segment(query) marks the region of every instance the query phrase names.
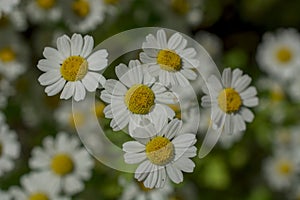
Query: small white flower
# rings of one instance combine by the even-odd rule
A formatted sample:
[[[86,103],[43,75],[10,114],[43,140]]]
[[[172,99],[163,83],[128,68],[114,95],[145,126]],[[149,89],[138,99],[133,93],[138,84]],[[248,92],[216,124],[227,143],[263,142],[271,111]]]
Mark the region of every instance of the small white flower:
[[[14,162],[18,157],[19,159],[20,151],[20,145],[18,141],[17,140],[17,136],[15,132],[11,130],[9,130],[9,127],[5,124],[4,119],[4,117],[2,113],[0,113],[0,177],[14,168]]]
[[[92,52],[94,44],[94,41],[92,37],[87,35],[83,38],[80,34],[73,34],[72,39],[65,35],[57,39],[57,46],[58,50],[50,47],[45,47],[43,54],[46,59],[39,60],[37,67],[44,72],[38,79],[41,85],[46,86],[45,91],[49,96],[55,95],[62,90],[60,97],[62,99],[68,99],[73,97],[76,102],[84,99],[86,94],[86,90],[90,92],[95,92],[99,85],[104,85],[105,79],[99,72],[107,67],[107,58],[108,54],[106,50],[99,50]]]
[[[188,80],[194,80],[197,78],[197,74],[194,70],[198,65],[198,61],[196,58],[196,52],[194,48],[187,48],[187,40],[183,38],[181,34],[177,33],[173,34],[168,40],[165,31],[162,29],[157,31],[156,39],[151,33],[146,38],[146,42],[143,43],[142,47],[144,52],[140,53],[140,60],[144,63],[148,65],[148,70],[152,76],[157,77],[161,83],[167,86],[174,86],[179,85],[183,87],[190,84]]]
[[[300,58],[300,37],[298,32],[294,29],[279,29],[275,34],[271,33],[266,33],[263,37],[263,41],[259,46],[257,52],[257,61],[262,70],[263,70],[275,78],[285,81],[289,80],[296,75],[299,70]]]
[[[59,195],[60,191],[60,186],[55,179],[54,179],[46,173],[30,173],[30,174],[22,176],[20,180],[22,188],[17,187],[13,187],[9,190],[14,198],[20,200],[67,200],[71,199],[67,197],[63,197]]]
[[[263,166],[264,173],[267,180],[269,184],[273,189],[278,190],[283,190],[291,187],[292,182],[296,177],[296,175],[299,171],[299,166],[296,159],[294,159],[294,154],[290,151],[278,151],[277,153],[276,151],[274,156],[266,159]]]
[[[135,178],[139,181],[143,181],[146,188],[160,188],[164,186],[168,177],[175,183],[179,183],[183,181],[183,172],[193,172],[195,165],[193,161],[189,158],[196,156],[196,148],[193,146],[196,142],[195,134],[185,133],[181,133],[182,121],[174,119],[169,123],[164,125],[163,129],[157,130],[154,126],[145,128],[136,128],[133,133],[133,135],[137,141],[131,141],[123,144],[123,150],[126,152],[124,156],[125,162],[129,164],[135,164],[140,163],[135,172]]]
[[[0,190],[0,199],[3,200],[11,200],[12,198],[10,193],[8,192],[7,192]]]
[[[159,124],[165,123],[168,119],[172,119],[174,115],[174,111],[164,104],[172,104],[176,102],[176,98],[174,94],[166,88],[160,84],[156,83],[154,79],[144,70],[144,66],[141,66],[139,61],[130,61],[129,67],[123,64],[118,65],[115,70],[119,81],[111,79],[106,81],[104,88],[106,89],[101,92],[101,99],[105,102],[110,104],[104,108],[105,118],[113,118],[110,124],[114,131],[123,129],[129,123],[129,134],[135,125],[142,125],[147,120],[154,120],[160,118],[161,120]]]
[[[63,18],[72,31],[75,31],[83,33],[89,31],[96,29],[98,25],[102,23],[104,19],[105,15],[105,8],[102,1],[98,0],[65,0],[60,2],[63,9]]]
[[[69,135],[60,131],[54,140],[52,137],[46,137],[43,142],[43,148],[38,147],[34,148],[32,152],[32,156],[29,161],[30,168],[46,174],[52,177],[60,187],[60,191],[61,190],[68,194],[72,195],[81,191],[84,189],[84,185],[83,181],[88,180],[91,176],[91,171],[94,165],[93,160],[88,153],[84,148],[80,146],[80,142],[77,138],[69,136]]]
[[[136,181],[134,180],[129,182],[124,179],[122,179],[118,182],[124,187],[123,192],[119,200],[132,200],[139,199],[156,200],[160,199],[160,200],[164,199],[168,199],[168,197],[173,191],[174,190],[172,186],[168,180],[163,188],[159,188],[151,189],[145,187],[142,182]]]
[[[246,107],[253,107],[258,105],[258,99],[256,96],[257,92],[254,86],[248,87],[252,79],[247,75],[242,75],[242,71],[238,69],[231,71],[231,68],[227,68],[223,71],[222,78],[218,78],[214,75],[208,78],[207,83],[208,91],[205,91],[206,95],[202,97],[202,107],[212,107],[212,124],[214,129],[223,128],[223,132],[226,134],[231,133],[235,133],[246,130],[246,126],[245,122],[252,122],[254,118],[254,114]]]
[[[6,31],[0,31],[1,32],[0,43],[0,72],[3,76],[9,80],[14,80],[16,79],[22,74],[26,71],[27,64],[28,58],[28,52],[27,45],[22,39],[20,35],[15,32],[13,32],[9,30],[4,30]]]
[[[58,0],[30,0],[26,8],[27,14],[30,20],[34,23],[44,23],[48,21],[56,21],[60,19],[61,17],[61,12],[62,14],[61,8],[58,3]]]
[[[3,13],[6,14],[10,13],[20,2],[20,0],[0,0],[0,18],[1,18]]]

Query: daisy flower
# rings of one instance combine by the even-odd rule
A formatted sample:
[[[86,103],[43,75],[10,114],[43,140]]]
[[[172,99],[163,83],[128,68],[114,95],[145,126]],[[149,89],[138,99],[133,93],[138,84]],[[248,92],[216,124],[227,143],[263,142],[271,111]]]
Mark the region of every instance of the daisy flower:
[[[297,55],[300,55],[300,37],[298,32],[294,29],[280,29],[274,34],[270,33],[266,33],[263,37],[263,41],[259,46],[257,50],[257,56],[256,58],[258,63],[262,70],[266,72],[270,75],[281,80],[286,81],[291,79],[299,69],[300,57]]]
[[[198,61],[196,58],[197,54],[195,48],[186,48],[187,44],[187,40],[183,38],[181,34],[177,33],[173,34],[168,40],[165,31],[162,29],[157,31],[156,37],[150,33],[146,38],[146,42],[143,43],[142,47],[144,52],[140,53],[140,60],[144,63],[148,65],[148,70],[152,76],[157,77],[161,83],[167,86],[175,86],[179,85],[183,87],[189,85],[189,80],[194,80],[197,78],[197,74],[193,69],[198,66]]]
[[[14,80],[16,79],[22,74],[26,71],[27,64],[28,58],[28,50],[27,45],[22,39],[20,35],[15,32],[13,32],[9,30],[4,30],[6,31],[0,31],[1,36],[0,41],[0,74],[2,74],[6,79],[10,80]]]
[[[48,21],[58,21],[61,17],[61,8],[58,3],[58,0],[30,0],[27,5],[26,10],[28,14],[29,19],[34,23],[44,23]]]
[[[96,28],[99,24],[103,22],[104,18],[105,10],[103,4],[103,2],[99,0],[65,0],[61,2],[61,5],[63,9],[63,18],[72,31],[77,31],[82,33],[90,31],[96,29]]]
[[[14,162],[18,157],[19,159],[20,151],[20,145],[18,141],[17,140],[17,134],[13,131],[8,129],[10,128],[5,124],[4,120],[4,116],[0,112],[0,177],[4,175],[7,172],[13,169],[14,167]]]
[[[164,199],[168,199],[169,195],[173,192],[173,188],[169,181],[168,180],[163,188],[156,188],[152,189],[146,188],[142,182],[136,181],[130,181],[130,182],[124,179],[120,179],[120,185],[124,187],[123,192],[119,200],[127,200],[144,199],[151,200]]]
[[[70,198],[60,196],[59,194],[60,190],[60,186],[57,183],[49,174],[43,173],[30,173],[30,174],[22,176],[20,180],[22,188],[17,187],[13,187],[9,190],[14,198],[20,200],[69,200]]]
[[[263,165],[263,170],[266,178],[270,186],[271,187],[276,190],[283,190],[291,187],[293,179],[296,178],[296,175],[299,171],[299,166],[291,151],[278,151],[274,156],[266,159]]]
[[[202,97],[202,107],[212,107],[212,126],[214,129],[223,128],[224,134],[235,133],[246,130],[246,126],[245,122],[252,122],[254,118],[254,114],[246,107],[253,107],[258,105],[258,99],[256,96],[257,92],[254,86],[248,87],[252,79],[247,75],[242,75],[242,71],[238,69],[231,71],[231,68],[226,68],[223,72],[221,80],[213,75],[207,79],[207,83],[208,91],[203,91],[207,94]]]
[[[44,72],[38,79],[41,85],[46,86],[45,91],[49,96],[55,95],[62,90],[60,97],[62,99],[68,99],[72,96],[76,102],[85,99],[86,91],[93,92],[98,88],[99,84],[102,85],[105,81],[105,79],[99,72],[107,67],[107,58],[108,54],[106,50],[98,50],[92,53],[94,42],[92,37],[87,35],[83,38],[80,34],[74,34],[71,38],[65,35],[57,39],[57,46],[58,50],[50,47],[45,47],[43,54],[46,59],[39,60],[37,67]]]
[[[12,198],[10,194],[10,193],[0,190],[0,199],[3,200],[11,200]]]
[[[32,152],[32,156],[29,161],[29,165],[31,169],[36,170],[45,174],[52,177],[60,187],[60,192],[61,190],[66,194],[72,195],[81,191],[84,189],[84,185],[83,181],[88,180],[91,176],[91,172],[94,165],[93,160],[88,153],[84,148],[80,146],[80,141],[74,137],[70,137],[67,133],[59,132],[55,140],[51,137],[46,137],[43,142],[43,148],[35,147]]]
[[[175,115],[174,111],[164,104],[172,104],[176,103],[176,96],[166,88],[160,84],[156,83],[154,79],[146,72],[144,66],[141,65],[139,61],[135,60],[136,61],[130,61],[128,67],[124,64],[119,65],[114,69],[119,80],[119,81],[111,79],[106,81],[104,88],[106,89],[101,92],[101,99],[110,105],[105,107],[103,111],[106,118],[112,118],[110,125],[114,131],[120,130],[129,124],[129,134],[134,127],[146,121],[146,119],[150,120],[159,118],[163,120],[159,123],[165,123],[168,119],[172,119]]]
[[[20,2],[20,0],[0,0],[0,19],[2,16],[2,14],[7,14],[11,12]]]
[[[140,128],[136,128],[133,133],[133,137],[140,137],[133,141],[127,142],[123,144],[123,151],[126,152],[124,156],[125,162],[129,164],[135,164],[140,163],[135,172],[135,177],[138,181],[142,181],[147,188],[160,188],[164,186],[168,177],[175,183],[179,183],[183,181],[183,172],[193,172],[195,165],[193,161],[189,158],[196,156],[196,147],[193,146],[196,142],[195,134],[181,132],[182,122],[174,118],[170,123],[164,125],[163,129],[157,130],[153,124],[152,132],[149,132],[150,129]]]

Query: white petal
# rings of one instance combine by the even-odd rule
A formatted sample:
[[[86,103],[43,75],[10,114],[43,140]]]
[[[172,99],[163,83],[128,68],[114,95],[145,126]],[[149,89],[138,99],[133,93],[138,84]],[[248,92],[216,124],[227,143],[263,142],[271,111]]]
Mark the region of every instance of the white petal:
[[[179,33],[174,33],[176,34],[173,34],[170,38],[168,42],[168,48],[172,50],[176,50],[176,48],[180,45],[183,38],[182,37]]]
[[[254,114],[248,109],[244,107],[240,110],[240,112],[243,118],[246,122],[252,122],[254,118]]]
[[[89,65],[89,70],[99,71],[107,67],[108,62],[107,58],[108,54],[106,50],[99,50],[93,53],[93,54],[89,56],[87,60]]]
[[[63,36],[58,38],[57,41],[57,48],[59,52],[63,55],[65,59],[69,57],[71,54],[70,40],[68,36],[64,35]]]
[[[80,55],[80,54],[82,50],[83,43],[83,39],[81,35],[80,34],[76,34],[76,33],[72,35],[71,40],[71,55]]]
[[[234,69],[232,73],[232,77],[231,86],[232,88],[236,83],[236,82],[241,76],[243,72],[239,69]]]
[[[40,70],[45,72],[53,70],[59,70],[61,66],[60,65],[58,62],[54,62],[53,60],[42,59],[40,60],[39,61],[37,66],[39,70],[40,68]]]
[[[43,52],[44,57],[50,60],[57,61],[55,62],[61,63],[65,60],[64,59],[61,53],[59,52],[55,49],[51,47],[45,47],[44,51]]]
[[[146,53],[142,52],[141,54],[140,52],[139,58],[140,56],[140,60],[144,63],[151,64],[156,63],[156,58],[149,57]]]
[[[153,165],[151,163],[149,160],[147,160],[145,161],[138,166],[135,172],[135,178],[139,180],[140,181],[144,180],[144,179],[148,174],[151,170]]]
[[[173,119],[163,130],[162,132],[164,133],[165,137],[168,137],[166,138],[171,139],[177,135],[180,130],[181,132],[182,125],[182,121],[177,119]]]
[[[45,88],[45,92],[49,95],[47,96],[52,96],[57,94],[58,93],[62,90],[64,86],[66,81],[62,78],[60,80],[53,84]]]
[[[161,29],[157,31],[157,41],[160,46],[160,48],[164,49],[165,48],[167,47],[167,43],[166,34],[164,30],[162,29]]]
[[[242,76],[241,78],[236,81],[235,85],[232,86],[237,90],[237,92],[241,92],[247,87],[248,87],[251,82],[252,78],[247,75]]]
[[[72,195],[81,191],[84,189],[84,185],[82,181],[78,180],[79,179],[75,176],[68,176],[65,180],[64,189],[67,194]]]
[[[192,146],[194,143],[195,145],[196,139],[194,134],[183,134],[178,136],[171,142],[173,143],[175,147],[182,148],[186,148]]]
[[[248,107],[253,107],[258,105],[259,101],[257,97],[252,97],[254,98],[247,99],[246,98],[243,102],[243,104]]]
[[[241,115],[237,114],[234,116],[234,133],[238,133],[237,132],[246,130],[246,126],[245,122],[242,117]]]
[[[83,85],[80,81],[76,81],[75,84],[75,91],[74,100],[77,101],[83,100],[85,97],[86,93],[85,89]]]
[[[136,164],[141,162],[146,159],[146,155],[144,151],[143,153],[125,153],[124,155],[124,159],[127,164]]]
[[[188,80],[179,72],[175,73],[176,78],[179,84],[179,86],[184,87],[188,86],[190,84]]]
[[[147,177],[144,182],[145,187],[150,188],[154,188],[154,187],[157,183],[158,179],[158,175],[159,173],[157,168],[159,167],[155,166],[154,170],[151,171]]]
[[[166,168],[167,173],[170,178],[173,182],[178,184],[179,183],[183,181],[183,176],[182,172],[175,167],[171,166],[173,165],[168,165]]]
[[[223,88],[223,87],[220,81],[216,76],[213,75],[209,77],[208,80],[209,87],[213,88],[218,94]]]
[[[105,90],[106,90],[110,93],[114,95],[125,95],[126,91],[127,93],[127,88],[122,84],[118,81],[113,79],[108,79],[110,80],[107,80],[104,86]]]
[[[50,70],[52,71],[48,71],[42,74],[38,79],[38,81],[39,81],[41,85],[45,86],[46,85],[50,85],[56,82],[61,78],[61,74],[60,74],[59,70]]]
[[[187,79],[191,80],[195,80],[197,77],[198,76],[197,73],[196,73],[192,70],[188,69],[184,69],[179,72],[182,73]]]
[[[222,80],[225,88],[227,88],[231,87],[231,77],[232,73],[231,72],[231,68],[227,68],[225,69],[224,70],[222,76]]]
[[[253,97],[257,95],[257,91],[255,87],[253,86],[252,86],[248,88],[244,91],[240,93],[241,98],[244,100],[248,99],[249,98]]]
[[[85,58],[90,55],[90,54],[92,51],[94,45],[94,41],[92,37],[88,35],[87,34],[84,38],[84,44],[81,52],[80,55]]]
[[[130,69],[124,64],[123,63],[119,64],[119,65],[115,67],[115,72],[118,78],[118,79],[122,79],[121,78],[125,73],[128,73],[126,72]]]
[[[123,151],[127,152],[128,153],[136,153],[141,152],[145,150],[145,146],[142,144],[138,142],[134,141],[130,141],[123,144]]]
[[[195,166],[194,162],[191,159],[184,157],[181,158],[175,161],[174,166],[175,164],[176,168],[181,170],[182,171],[191,173],[192,172],[193,172]]]
[[[87,91],[92,92],[94,92],[97,88],[99,84],[97,80],[96,81],[95,77],[90,74],[90,72],[88,72],[82,80],[82,82]]]
[[[73,96],[75,89],[75,83],[73,82],[67,82],[60,96],[61,99],[68,99]]]

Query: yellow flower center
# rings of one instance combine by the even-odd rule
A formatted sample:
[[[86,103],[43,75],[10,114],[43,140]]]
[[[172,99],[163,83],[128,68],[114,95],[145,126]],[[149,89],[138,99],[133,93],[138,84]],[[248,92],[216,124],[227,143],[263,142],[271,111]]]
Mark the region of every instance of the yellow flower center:
[[[177,13],[181,15],[183,15],[187,14],[190,8],[190,6],[187,0],[172,0],[171,2],[171,6],[173,10]]]
[[[285,97],[285,95],[281,88],[277,87],[275,87],[271,90],[270,95],[272,102],[276,103],[277,102],[281,102]]]
[[[282,161],[278,164],[277,168],[278,172],[283,175],[288,175],[292,172],[293,168],[291,163],[287,161]]]
[[[155,97],[154,93],[148,86],[141,84],[135,84],[126,92],[125,97],[125,103],[127,107],[129,110],[130,111],[135,114],[148,114],[151,110],[151,109],[154,104]]]
[[[55,6],[56,0],[36,0],[37,5],[42,8],[46,10],[49,9],[53,8],[54,4]]]
[[[105,107],[105,104],[101,101],[97,101],[95,105],[95,111],[97,118],[104,118],[104,115],[103,111]]]
[[[60,176],[63,176],[72,172],[74,168],[74,164],[72,159],[66,154],[56,154],[52,159],[51,164],[51,168],[54,173]]]
[[[0,60],[5,63],[11,62],[15,60],[16,58],[16,52],[10,47],[6,47],[0,50]]]
[[[181,112],[180,105],[178,104],[168,104],[168,105],[175,113],[175,117],[179,119],[181,119]]]
[[[136,181],[138,185],[141,190],[141,191],[146,192],[148,192],[152,190],[153,189],[148,188],[144,186],[143,182],[137,181]]]
[[[85,123],[85,117],[83,113],[79,112],[72,112],[74,113],[70,113],[69,120],[69,125],[73,128],[75,128],[81,126]]]
[[[279,62],[284,63],[285,63],[289,62],[292,58],[293,55],[290,49],[286,47],[283,47],[279,49],[278,50],[276,54],[276,56]]]
[[[104,3],[107,4],[112,4],[113,5],[119,3],[120,0],[104,0]]]
[[[160,66],[161,69],[172,72],[179,71],[181,68],[181,59],[179,55],[174,52],[170,50],[160,50],[158,53],[157,58],[157,62]]]
[[[218,103],[221,110],[229,114],[232,113],[237,112],[240,108],[242,104],[242,100],[238,92],[237,92],[232,88],[227,88],[223,90],[222,90],[219,95],[218,98]]]
[[[75,81],[80,80],[84,78],[88,71],[88,63],[85,59],[80,56],[71,56],[67,58],[63,63],[60,70],[61,74],[65,80],[70,81]]]
[[[43,193],[33,193],[35,194],[31,194],[28,199],[29,200],[49,200],[49,198]]]
[[[86,17],[90,12],[90,6],[88,1],[86,0],[75,0],[72,5],[72,8],[75,14],[80,17]]]
[[[170,141],[170,140],[166,138],[161,136],[157,136],[151,140],[146,144],[146,154],[148,158],[153,164],[157,165],[161,165],[161,166],[166,164],[173,160],[174,156],[174,146]]]

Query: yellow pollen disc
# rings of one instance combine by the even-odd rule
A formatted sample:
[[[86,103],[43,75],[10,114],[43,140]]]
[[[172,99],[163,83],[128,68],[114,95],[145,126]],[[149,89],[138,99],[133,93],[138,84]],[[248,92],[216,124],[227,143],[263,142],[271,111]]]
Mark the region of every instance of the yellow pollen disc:
[[[219,95],[218,98],[218,102],[220,109],[224,112],[228,113],[228,114],[236,112],[239,110],[242,104],[242,100],[238,92],[237,92],[232,88],[227,88],[223,90],[222,90]]]
[[[161,69],[168,71],[173,72],[179,71],[181,68],[181,59],[179,55],[174,52],[170,50],[161,50],[158,52],[157,59],[157,63],[159,64]]]
[[[172,0],[171,2],[171,6],[174,11],[181,15],[183,15],[187,14],[190,8],[190,6],[187,0]]]
[[[72,4],[72,8],[76,15],[80,17],[86,17],[90,12],[90,6],[88,1],[86,0],[75,0]]]
[[[143,182],[137,181],[136,181],[140,189],[144,192],[148,192],[152,190],[153,189],[148,188],[144,186]]]
[[[168,104],[168,105],[175,113],[175,117],[179,119],[181,119],[181,112],[180,105],[178,104]]]
[[[56,0],[36,0],[36,2],[38,5],[40,7],[46,10],[49,9],[53,8],[54,4],[55,6]]]
[[[135,114],[148,114],[151,110],[151,109],[154,104],[155,97],[154,93],[148,86],[141,84],[135,84],[126,92],[125,97],[125,103],[127,107],[129,110],[130,111]]]
[[[104,118],[104,114],[103,111],[105,107],[105,104],[103,102],[99,101],[97,103],[96,101],[95,108],[95,112],[97,117],[100,118]]]
[[[61,74],[65,80],[70,81],[75,81],[80,80],[84,78],[88,71],[88,62],[83,58],[79,56],[71,56],[67,58],[63,63],[60,70]]]
[[[170,141],[170,140],[166,138],[161,136],[157,136],[151,140],[146,144],[146,154],[147,156],[150,161],[151,162],[156,165],[165,165],[174,159],[174,146]]]
[[[47,197],[48,196],[42,193],[35,193],[30,195],[28,200],[49,200],[49,198]]]
[[[276,56],[279,62],[284,63],[286,63],[290,61],[291,60],[293,55],[290,49],[285,47],[283,47],[279,49],[278,50],[276,54]]]
[[[52,159],[51,164],[51,168],[54,173],[58,175],[63,176],[72,172],[74,167],[74,164],[71,158],[66,154],[56,154]]]
[[[79,112],[74,112],[70,114],[69,119],[69,123],[72,128],[74,128],[82,126],[85,122],[85,117],[83,113]]]
[[[271,91],[270,95],[272,102],[276,103],[277,102],[281,102],[285,97],[285,95],[281,88],[277,87],[275,89],[274,87]]]
[[[292,170],[292,166],[291,163],[284,161],[283,161],[279,163],[277,167],[278,172],[283,175],[288,175],[290,174]]]
[[[15,60],[16,58],[16,54],[14,50],[10,47],[6,47],[2,49],[0,49],[0,60],[5,63],[11,62]]]

